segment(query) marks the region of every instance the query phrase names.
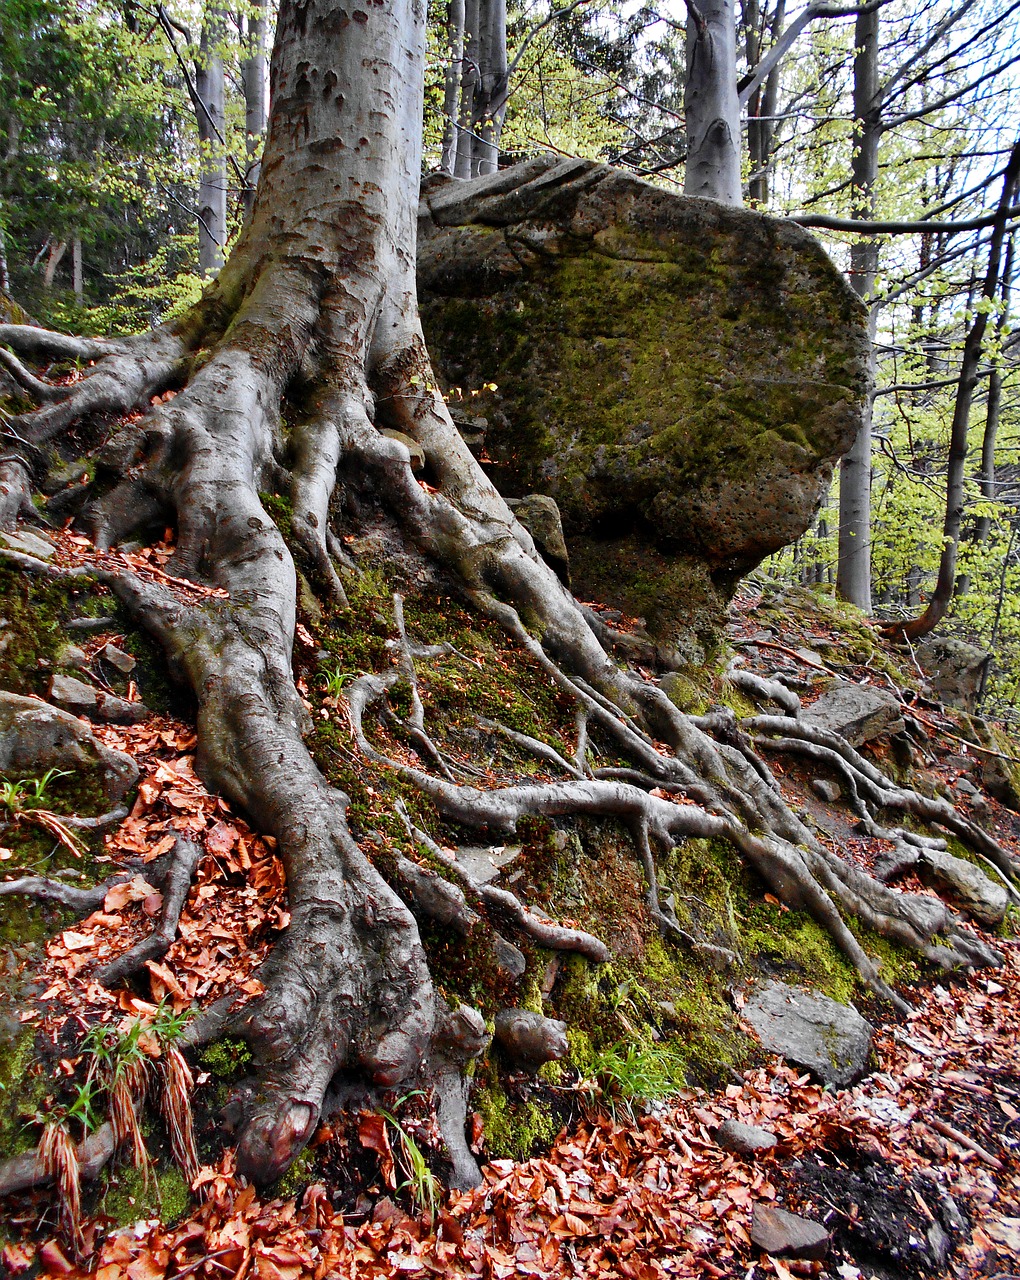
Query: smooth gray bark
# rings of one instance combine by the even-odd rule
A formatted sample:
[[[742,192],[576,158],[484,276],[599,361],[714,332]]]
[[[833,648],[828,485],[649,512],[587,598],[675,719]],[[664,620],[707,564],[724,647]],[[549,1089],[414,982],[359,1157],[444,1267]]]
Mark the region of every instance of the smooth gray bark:
[[[687,33],[687,79],[685,91],[685,108],[688,148],[684,185],[684,194],[710,198],[732,205],[742,204],[740,153],[740,114],[735,73],[736,61],[736,36],[733,0],[705,0],[696,6],[688,4]]]
[[[198,196],[199,268],[202,275],[214,273],[223,266],[227,237],[227,202],[228,190],[226,150],[225,77],[222,48],[226,33],[225,11],[214,3],[205,11],[195,72],[196,120],[201,152]]]
[[[837,579],[838,595],[866,612],[871,613],[871,492],[872,408],[869,402],[859,435],[841,463]],[[854,100],[854,127],[852,174],[855,197],[852,219],[865,222],[873,216],[878,164],[881,100],[878,73],[879,14],[877,10],[860,14],[855,23]],[[879,261],[878,240],[861,238],[851,246],[850,283],[864,302],[870,304]],[[878,312],[871,306],[868,326],[874,339]]]
[[[269,102],[268,95],[267,21],[264,0],[249,0],[251,7],[247,15],[244,36],[245,55],[241,64],[242,85],[245,104],[246,163],[242,199],[245,222],[251,217],[261,166],[261,159],[268,119]]]
[[[454,174],[461,129],[460,105],[465,43],[465,0],[450,0],[447,24],[448,60],[444,77],[444,127],[440,169],[444,172]]]

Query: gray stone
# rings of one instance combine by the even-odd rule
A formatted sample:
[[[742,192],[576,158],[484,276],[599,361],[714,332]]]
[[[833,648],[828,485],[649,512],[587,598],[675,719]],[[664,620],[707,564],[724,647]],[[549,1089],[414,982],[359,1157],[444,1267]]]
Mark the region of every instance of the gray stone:
[[[395,429],[381,429],[380,434],[390,439],[397,441],[405,446],[409,451],[412,471],[420,471],[424,468],[426,460],[424,450],[420,443],[407,434]]]
[[[521,845],[510,846],[461,846],[456,849],[455,854],[459,867],[477,884],[487,884],[501,874],[502,869],[514,861],[521,853]]]
[[[102,649],[102,657],[122,674],[126,675],[133,671],[137,664],[137,660],[131,655],[110,642]]]
[[[771,979],[756,987],[748,997],[741,1016],[751,1025],[765,1049],[782,1055],[795,1065],[810,1070],[825,1084],[844,1088],[861,1076],[866,1069],[871,1047],[872,1028],[852,1006],[843,1005],[823,995],[804,991]]]
[[[810,781],[810,787],[819,798],[829,803],[836,803],[841,797],[842,793],[840,787],[833,782],[825,779],[815,778]]]
[[[834,680],[827,683],[825,690],[817,701],[802,710],[800,718],[807,723],[837,733],[856,747],[884,733],[895,733],[903,730],[900,703],[892,694],[874,687],[858,685],[845,680]]]
[[[769,1255],[804,1260],[822,1260],[826,1255],[830,1241],[829,1234],[821,1224],[781,1209],[757,1202],[752,1209],[751,1241]]]
[[[77,715],[84,715],[94,720],[105,722],[129,724],[142,722],[148,715],[148,709],[140,702],[132,702],[107,693],[70,676],[54,675],[50,680],[49,697]]]
[[[106,747],[95,738],[90,728],[75,716],[38,700],[0,691],[0,771],[10,776],[39,776],[52,768],[94,773],[107,799],[116,805],[137,781],[138,767],[130,756]]]
[[[778,1141],[776,1135],[770,1131],[735,1120],[727,1120],[716,1133],[715,1140],[720,1147],[744,1155],[751,1155],[774,1148]]]
[[[537,1013],[516,1009],[505,1009],[496,1014],[494,1035],[496,1041],[505,1052],[518,1063],[529,1068],[536,1068],[546,1062],[562,1059],[569,1050],[565,1022],[549,1018]]]
[[[939,887],[946,890],[963,910],[981,924],[994,929],[1003,922],[1010,899],[1007,891],[1002,884],[990,878],[975,864],[944,851],[928,848],[920,850],[919,864]]]
[[[570,586],[569,561],[559,509],[554,499],[542,494],[528,494],[523,499],[509,499],[508,503],[518,520],[532,536],[540,553],[566,585]]]
[[[787,221],[669,192],[596,162],[541,156],[491,179],[446,184],[423,192],[418,245],[419,298],[426,337],[440,383],[471,390],[471,411],[485,416],[487,468],[495,483],[511,495],[540,490],[557,500],[566,531],[574,589],[646,620],[655,644],[675,650],[677,633],[691,631],[706,648],[724,626],[725,604],[741,574],[807,529],[830,482],[833,466],[858,433],[868,382],[868,345],[862,306],[812,237]]]
[[[55,548],[50,539],[23,529],[16,532],[6,532],[0,533],[0,539],[13,550],[43,560],[51,560],[55,554]]]
[[[80,669],[87,665],[88,659],[87,655],[83,649],[71,643],[62,645],[55,658],[55,665],[73,669]]]
[[[918,664],[927,676],[931,693],[938,701],[970,712],[975,708],[984,673],[992,657],[988,652],[954,637],[934,637],[928,636],[917,645],[916,654]]]

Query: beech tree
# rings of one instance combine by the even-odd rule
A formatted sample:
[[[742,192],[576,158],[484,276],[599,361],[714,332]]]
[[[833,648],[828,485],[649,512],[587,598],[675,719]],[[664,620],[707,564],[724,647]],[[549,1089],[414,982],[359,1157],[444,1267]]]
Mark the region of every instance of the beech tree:
[[[258,1079],[240,1127],[238,1169],[262,1183],[286,1170],[316,1129],[327,1085],[342,1068],[379,1087],[434,1086],[456,1182],[479,1176],[465,1139],[463,1068],[487,1043],[483,1018],[469,1006],[450,1008],[433,986],[416,920],[463,921],[464,895],[407,853],[444,854],[407,816],[408,843],[377,866],[347,825],[348,798],[319,773],[302,739],[307,723],[292,666],[296,604],[295,552],[314,566],[320,591],[338,612],[345,605],[344,496],[360,495],[387,510],[405,537],[459,583],[463,598],[501,626],[630,764],[605,770],[570,764],[542,742],[516,735],[563,779],[484,789],[460,783],[439,768],[415,697],[407,718],[421,763],[386,758],[371,738],[373,721],[390,690],[430,651],[407,632],[399,596],[394,600],[398,666],[358,676],[345,690],[350,723],[363,760],[382,761],[452,822],[507,833],[525,816],[613,816],[630,827],[646,879],[648,913],[668,938],[690,940],[657,890],[655,855],[692,836],[729,841],[781,901],[811,913],[878,994],[901,1005],[845,921],[848,916],[947,967],[995,963],[999,958],[935,898],[894,891],[845,861],[787,807],[758,750],[796,750],[845,776],[869,831],[907,850],[928,837],[879,827],[867,804],[942,824],[1016,879],[1020,866],[996,841],[946,803],[898,787],[835,735],[786,717],[685,716],[639,665],[647,657],[575,602],[466,447],[438,390],[422,337],[415,288],[425,31],[422,0],[367,5],[355,0],[282,0],[272,60],[269,132],[252,215],[218,277],[184,317],[133,338],[98,341],[16,324],[0,326],[5,367],[41,405],[13,421],[0,468],[0,525],[37,517],[31,498],[58,438],[97,412],[123,420],[101,449],[77,519],[100,550],[82,566],[65,570],[16,550],[3,553],[30,573],[99,577],[162,645],[172,671],[197,698],[198,772],[276,842],[288,883],[290,925],[259,975],[265,991],[240,1007],[213,1005],[188,1028],[192,1045],[228,1032],[249,1042]],[[599,180],[592,164],[544,158],[464,184],[448,178],[425,190],[424,216],[456,218],[458,202],[498,201],[526,183],[568,194],[569,184]],[[598,962],[609,955],[599,938],[540,916],[506,891],[474,886],[489,923]],[[159,538],[169,525],[176,545],[164,575],[144,578],[100,551],[124,540]],[[90,365],[78,382],[51,386],[21,359],[78,359]],[[290,541],[267,510],[263,492],[287,499]],[[408,438],[424,456],[430,483],[415,477]],[[181,840],[177,854],[185,883],[195,860]]]

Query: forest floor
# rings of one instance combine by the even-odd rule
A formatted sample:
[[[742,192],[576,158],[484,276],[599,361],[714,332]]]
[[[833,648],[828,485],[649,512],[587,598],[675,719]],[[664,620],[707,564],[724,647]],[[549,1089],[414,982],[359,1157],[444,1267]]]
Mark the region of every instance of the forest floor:
[[[57,1231],[52,1195],[42,1190],[6,1200],[0,1271],[13,1276],[92,1274],[99,1280],[154,1280],[162,1275],[285,1280],[436,1274],[490,1277],[785,1277],[1014,1276],[1020,1268],[1020,940],[995,936],[1004,966],[969,976],[921,974],[896,984],[913,1009],[898,1020],[876,1003],[862,1009],[877,1025],[872,1071],[851,1089],[828,1091],[777,1058],[758,1058],[712,1087],[685,1086],[659,1102],[613,1097],[603,1081],[566,1076],[556,1085],[519,1079],[515,1088],[541,1090],[567,1124],[543,1151],[524,1161],[488,1159],[480,1189],[438,1196],[430,1174],[415,1161],[432,1136],[427,1109],[398,1098],[399,1123],[369,1111],[325,1124],[313,1141],[315,1179],[293,1177],[289,1196],[264,1199],[234,1175],[230,1148],[211,1144],[216,1079],[197,1068],[195,1104],[203,1166],[192,1186],[196,1198],[129,1224],[140,1178],[126,1169],[116,1216],[105,1199],[87,1198],[80,1263]],[[147,962],[149,991],[109,991],[94,978],[98,965],[144,937],[161,902],[142,867],[85,920],[63,922],[31,964],[31,985],[22,989],[20,1020],[47,1049],[51,1088],[81,1077],[81,1030],[99,1022],[124,1027],[212,1001],[227,991],[261,992],[257,969],[288,920],[282,869],[271,845],[204,787],[194,772],[195,735],[186,715],[154,713],[138,725],[96,727],[97,737],[136,758],[142,777],[130,815],[102,841],[99,863],[151,862],[185,834],[205,846],[175,941],[163,958]],[[779,631],[759,592],[745,587],[732,609],[729,640],[742,643],[749,669],[772,675],[778,662],[823,667],[842,649],[839,674],[889,687],[892,661],[873,632],[855,663],[834,610],[800,614]],[[973,803],[953,787],[973,765],[957,716],[899,688],[914,724],[928,776],[963,804]],[[824,1223],[832,1238],[825,1262],[772,1259],[750,1242],[754,1204],[775,1204]],[[874,851],[839,807],[823,810],[792,764],[782,778],[790,802],[817,811],[842,849],[867,864]],[[780,1139],[773,1150],[751,1158],[724,1151],[713,1138],[730,1117],[766,1127]],[[1020,815],[981,795],[973,800],[1006,848],[1020,852]],[[342,700],[313,690],[304,685],[318,717],[343,723]],[[123,636],[99,628],[81,643],[93,674],[106,645]],[[307,615],[298,633],[306,663],[320,642]],[[474,1114],[474,1146],[486,1156],[485,1123]],[[160,574],[158,550],[133,567]],[[377,796],[370,786],[359,800],[370,814]],[[148,1139],[158,1159],[163,1138],[150,1128]],[[879,740],[873,750],[878,761],[891,750]],[[736,987],[731,993],[738,1020],[742,997]],[[60,552],[73,562],[73,539]],[[129,681],[118,692],[138,697]],[[912,879],[901,886],[930,892]]]

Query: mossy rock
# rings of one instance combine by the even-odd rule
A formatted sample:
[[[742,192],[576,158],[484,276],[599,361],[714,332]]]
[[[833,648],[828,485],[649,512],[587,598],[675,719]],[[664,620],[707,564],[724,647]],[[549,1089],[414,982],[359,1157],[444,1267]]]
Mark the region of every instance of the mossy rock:
[[[642,546],[683,567],[685,579],[695,582],[695,632],[703,629],[740,574],[805,532],[828,486],[834,464],[858,432],[868,381],[868,344],[862,307],[816,241],[794,224],[661,190],[606,166],[543,158],[492,179],[427,188],[418,262],[423,321],[429,348],[455,411],[469,408],[474,432],[485,419],[484,446],[494,480],[511,497],[538,490],[555,498],[561,510],[576,587],[625,606],[620,571]],[[645,617],[657,639],[689,624],[682,600],[654,601],[654,607],[630,608]]]

